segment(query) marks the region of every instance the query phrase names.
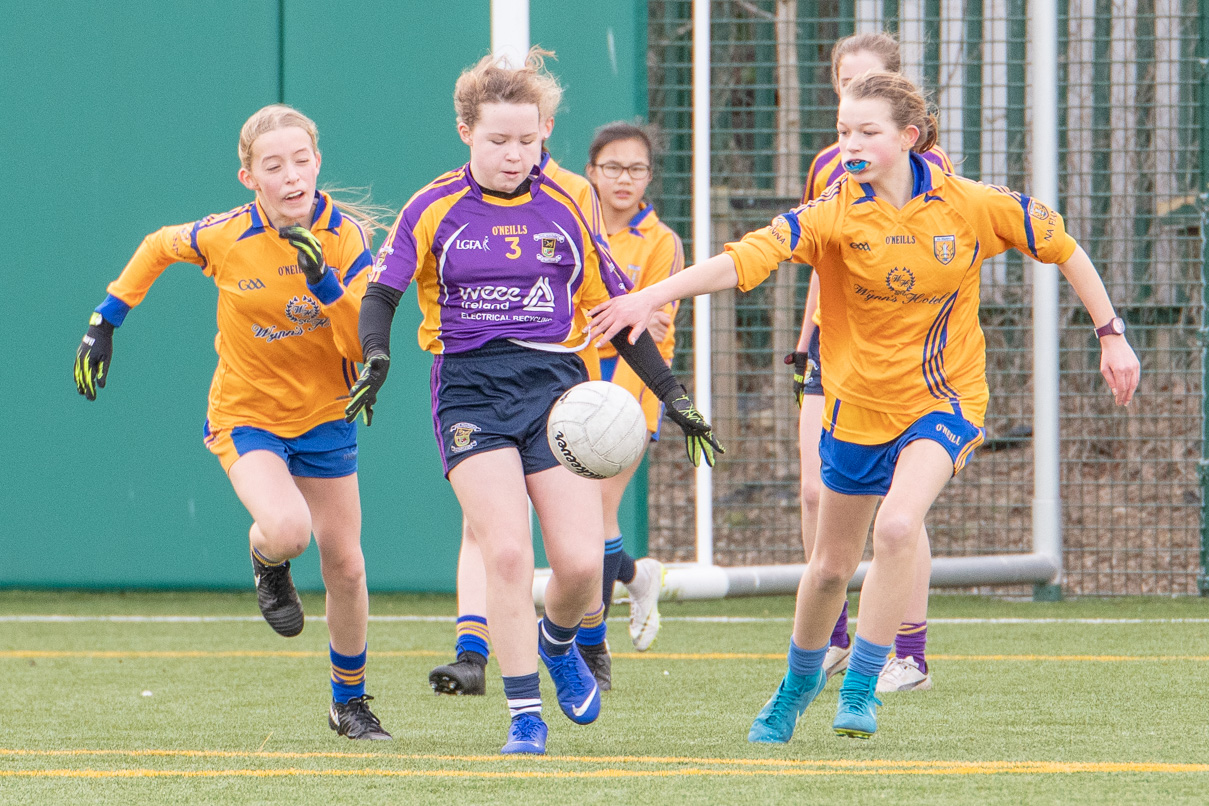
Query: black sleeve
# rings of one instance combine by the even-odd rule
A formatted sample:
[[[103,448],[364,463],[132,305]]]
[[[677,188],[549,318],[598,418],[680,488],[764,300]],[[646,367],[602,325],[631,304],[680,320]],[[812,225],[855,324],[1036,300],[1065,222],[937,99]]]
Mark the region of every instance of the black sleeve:
[[[359,317],[358,332],[364,357],[368,357],[375,354],[384,354],[389,356],[390,346],[390,329],[396,309],[403,292],[389,286],[378,283],[369,283],[363,298]]]
[[[627,327],[614,336],[610,341],[618,353],[659,399],[670,406],[671,401],[687,392],[676,379],[667,365],[648,331],[644,331],[633,345],[628,340],[632,328]]]

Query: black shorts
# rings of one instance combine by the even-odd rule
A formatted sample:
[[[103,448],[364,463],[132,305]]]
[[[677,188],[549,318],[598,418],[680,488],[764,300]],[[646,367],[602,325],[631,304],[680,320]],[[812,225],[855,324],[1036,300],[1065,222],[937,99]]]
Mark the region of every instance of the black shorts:
[[[807,353],[809,361],[813,362],[814,368],[806,382],[804,389],[804,395],[823,396],[824,392],[821,377],[821,364],[819,330],[817,325],[813,331],[808,347]]]
[[[579,356],[573,353],[551,352],[523,347],[507,341],[493,341],[476,350],[435,356],[431,376],[434,427],[445,475],[462,460],[477,453],[513,446],[519,451],[524,472],[527,476],[553,467],[559,463],[547,444],[546,427],[549,411],[559,396],[572,386],[588,380],[587,370]]]

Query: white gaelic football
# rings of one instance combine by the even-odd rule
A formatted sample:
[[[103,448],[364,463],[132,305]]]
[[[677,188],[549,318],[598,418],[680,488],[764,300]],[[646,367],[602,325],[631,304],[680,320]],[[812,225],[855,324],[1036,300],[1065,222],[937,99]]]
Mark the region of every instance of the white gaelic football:
[[[588,381],[577,385],[566,391],[552,407],[547,424],[547,438],[552,451],[562,465],[578,475],[595,479],[614,477],[634,463],[641,455],[648,438],[644,413],[638,401],[622,387],[606,381]]]

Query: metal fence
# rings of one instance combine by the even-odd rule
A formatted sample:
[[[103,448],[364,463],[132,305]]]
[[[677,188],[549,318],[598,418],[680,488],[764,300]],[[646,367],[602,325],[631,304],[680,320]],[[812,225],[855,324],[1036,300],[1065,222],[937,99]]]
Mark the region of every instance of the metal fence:
[[[1061,303],[1061,468],[1066,594],[1195,594],[1201,589],[1203,366],[1200,336],[1204,309],[1201,200],[1204,111],[1200,0],[1059,0],[1060,189],[1056,204],[1102,274],[1143,364],[1142,386],[1128,411],[1116,410],[1098,372],[1098,348],[1081,305],[1063,281]],[[713,250],[796,205],[812,155],[834,142],[835,96],[828,77],[833,40],[858,30],[894,30],[902,41],[904,70],[931,94],[941,121],[940,141],[963,176],[1027,191],[1030,173],[1028,8],[1023,0],[742,0],[712,3]],[[725,293],[714,296],[714,424],[728,451],[715,473],[715,559],[721,565],[801,562],[796,415],[782,358],[796,344],[810,268],[786,263],[773,279],[748,294]],[[1031,550],[1032,448],[1031,263],[1009,253],[984,266],[981,320],[987,336],[990,395],[986,446],[940,496],[927,522],[935,556],[963,556]],[[651,118],[665,135],[651,194],[660,215],[690,243],[691,83],[691,5],[687,0],[649,2],[649,98]],[[669,438],[652,450],[650,472],[650,548],[663,559],[691,560],[694,548],[692,479],[678,438]],[[677,371],[692,375],[692,305],[683,305],[678,326]]]

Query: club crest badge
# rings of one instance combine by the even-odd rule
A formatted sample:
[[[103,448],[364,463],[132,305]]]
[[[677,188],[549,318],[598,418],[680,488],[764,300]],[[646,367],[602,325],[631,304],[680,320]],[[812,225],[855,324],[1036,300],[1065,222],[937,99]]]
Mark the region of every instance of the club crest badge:
[[[934,237],[934,255],[941,264],[947,265],[954,259],[956,252],[956,240],[955,235],[940,235]]]
[[[541,247],[537,260],[547,263],[557,263],[559,260],[557,249],[558,244],[565,242],[566,238],[560,233],[556,233],[544,232],[533,235],[534,240],[539,242]]]
[[[477,425],[465,422],[459,422],[449,427],[452,434],[451,452],[456,454],[472,449],[477,445],[477,441],[472,438],[472,434],[481,430]]]

